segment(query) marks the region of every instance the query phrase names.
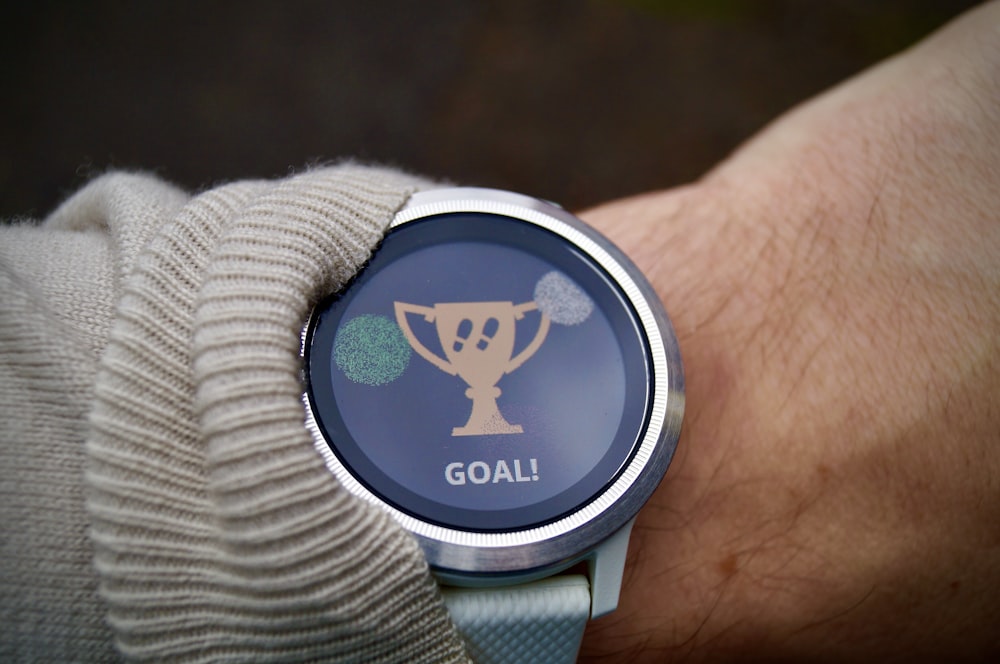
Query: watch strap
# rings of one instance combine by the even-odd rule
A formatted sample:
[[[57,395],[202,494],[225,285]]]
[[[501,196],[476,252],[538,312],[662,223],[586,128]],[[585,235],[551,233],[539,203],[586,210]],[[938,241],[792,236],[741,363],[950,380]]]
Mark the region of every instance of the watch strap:
[[[516,586],[485,588],[467,588],[447,587],[442,589],[446,605],[476,664],[575,663],[590,612],[591,598],[588,580],[583,574],[551,577]]]

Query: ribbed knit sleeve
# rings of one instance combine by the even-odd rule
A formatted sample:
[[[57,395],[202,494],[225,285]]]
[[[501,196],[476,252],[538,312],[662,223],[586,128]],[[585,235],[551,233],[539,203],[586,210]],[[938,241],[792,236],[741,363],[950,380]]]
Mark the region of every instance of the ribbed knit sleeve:
[[[137,176],[109,176],[92,184],[49,219],[48,230],[92,235],[101,247],[111,322],[97,336],[78,335],[101,351],[80,406],[91,426],[74,430],[86,458],[78,459],[79,476],[58,481],[76,496],[78,512],[88,523],[97,578],[84,590],[90,629],[96,624],[90,612],[106,610],[106,622],[119,652],[132,659],[162,661],[465,661],[465,655],[417,544],[384,513],[348,495],[327,471],[303,424],[299,356],[300,330],[313,302],[348,279],[368,257],[395,212],[425,182],[386,170],[344,166],[308,172],[279,182],[235,183],[208,191],[178,206],[150,196],[133,202],[156,210],[122,211],[107,202],[121,199],[120,188],[149,181]],[[23,643],[44,641],[43,632],[22,622],[18,630]],[[74,222],[73,206],[102,221]],[[99,586],[103,607],[87,594]],[[78,528],[74,548],[87,548]],[[71,628],[75,611],[62,611]],[[96,649],[94,660],[111,651]],[[23,647],[16,658],[30,659]]]

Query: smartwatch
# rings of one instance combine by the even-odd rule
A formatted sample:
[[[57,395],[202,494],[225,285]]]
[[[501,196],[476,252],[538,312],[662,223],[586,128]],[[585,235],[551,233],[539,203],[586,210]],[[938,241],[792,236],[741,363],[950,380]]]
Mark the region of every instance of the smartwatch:
[[[384,509],[417,539],[443,591],[445,602],[474,659],[479,662],[575,662],[586,621],[613,611],[617,606],[632,521],[665,474],[679,437],[684,405],[683,373],[675,334],[655,292],[635,266],[607,239],[555,204],[504,191],[473,188],[445,188],[416,193],[396,215],[379,247],[353,280],[315,308],[303,332],[306,422],[330,471],[351,493]]]

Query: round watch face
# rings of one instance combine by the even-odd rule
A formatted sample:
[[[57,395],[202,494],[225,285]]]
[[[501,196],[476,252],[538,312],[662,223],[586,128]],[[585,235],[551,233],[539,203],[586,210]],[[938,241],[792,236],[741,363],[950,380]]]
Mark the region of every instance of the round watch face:
[[[663,475],[676,441],[683,401],[680,368],[673,333],[643,280],[623,257],[595,233],[557,207],[504,192],[458,189],[417,194],[400,214],[371,259],[350,284],[317,306],[307,327],[304,344],[308,415],[318,447],[339,479],[353,492],[388,509],[417,535],[443,545],[467,546],[471,540],[492,548],[517,547],[588,530],[614,532],[611,521],[595,529],[593,521],[630,519]]]

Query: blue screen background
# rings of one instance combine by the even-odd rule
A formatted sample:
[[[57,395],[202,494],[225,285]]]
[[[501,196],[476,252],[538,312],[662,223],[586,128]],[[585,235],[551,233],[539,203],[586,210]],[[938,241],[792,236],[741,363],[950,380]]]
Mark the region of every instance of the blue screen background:
[[[622,353],[609,321],[598,307],[584,322],[574,325],[552,325],[542,346],[525,364],[499,380],[498,408],[509,423],[523,426],[523,434],[451,436],[452,428],[466,423],[473,403],[464,394],[468,386],[459,376],[449,375],[414,352],[403,373],[390,383],[373,387],[347,378],[331,357],[329,366],[336,403],[347,428],[365,455],[381,470],[404,487],[435,502],[467,509],[488,511],[528,506],[554,496],[580,481],[608,451],[622,420],[625,396],[625,375]],[[449,302],[512,301],[515,305],[531,301],[537,280],[554,269],[548,262],[517,248],[487,243],[466,241],[436,245],[409,253],[380,270],[354,295],[339,321],[341,327],[360,315],[379,315],[395,321],[394,300],[425,306]],[[450,484],[444,472],[448,464],[481,462],[494,471],[500,460],[514,473],[513,460],[519,460],[523,476],[531,476],[530,459],[537,461],[538,480],[513,482],[502,476],[498,482]],[[444,358],[434,325],[413,314],[409,317],[411,328],[428,349]],[[531,310],[517,323],[515,354],[530,342],[538,328],[541,313]]]

